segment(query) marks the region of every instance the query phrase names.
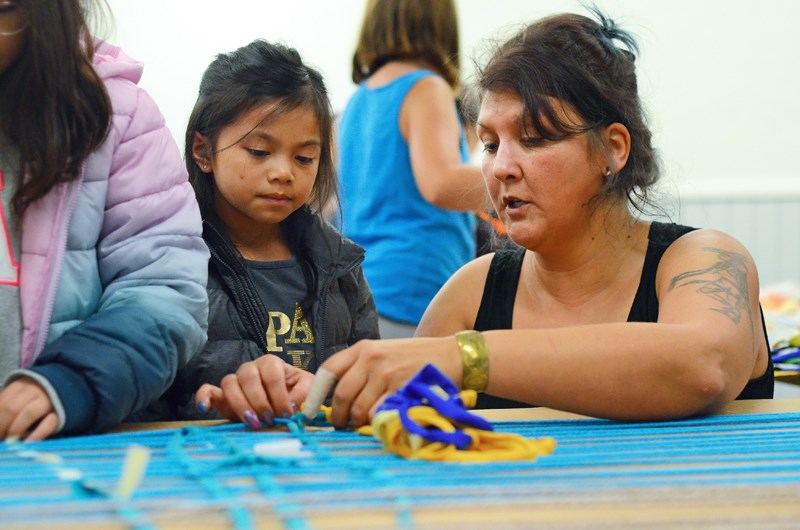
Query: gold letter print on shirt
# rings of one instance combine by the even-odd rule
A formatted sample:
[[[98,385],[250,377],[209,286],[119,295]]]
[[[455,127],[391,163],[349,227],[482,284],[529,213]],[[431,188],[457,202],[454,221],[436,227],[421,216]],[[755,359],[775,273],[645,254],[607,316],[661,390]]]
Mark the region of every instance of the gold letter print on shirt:
[[[283,353],[283,347],[277,344],[277,338],[291,332],[284,342],[285,345],[296,344],[315,344],[315,338],[299,304],[296,302],[293,321],[287,315],[279,311],[269,312],[269,321],[266,338],[268,352],[275,353]],[[289,350],[285,353],[290,356],[295,367],[305,369],[308,365],[311,358],[311,353],[304,350]],[[298,337],[298,333],[302,335],[302,339]]]

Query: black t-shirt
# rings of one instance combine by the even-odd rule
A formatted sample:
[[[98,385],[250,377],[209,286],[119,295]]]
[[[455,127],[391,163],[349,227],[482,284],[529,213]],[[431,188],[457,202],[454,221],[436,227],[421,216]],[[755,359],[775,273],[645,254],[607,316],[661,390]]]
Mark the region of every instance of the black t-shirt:
[[[519,247],[511,249],[504,249],[496,252],[489,269],[481,302],[476,319],[474,329],[480,331],[500,329],[511,329],[514,305],[521,268],[526,249]],[[656,275],[661,258],[668,247],[681,236],[696,229],[680,225],[652,222],[649,233],[649,241],[639,285],[627,319],[630,322],[656,322],[658,317],[658,301],[655,285]],[[772,398],[774,390],[774,377],[772,363],[770,359],[766,372],[758,378],[749,381],[737,399],[759,399]],[[532,405],[480,393],[476,408],[506,408],[529,407]]]
[[[307,317],[303,313],[300,305],[306,296],[307,290],[303,273],[300,265],[296,258],[286,260],[263,262],[259,261],[241,260],[249,271],[257,291],[267,312],[264,316],[266,332],[267,353],[277,355],[293,366],[312,372],[317,370],[314,353],[316,340]]]

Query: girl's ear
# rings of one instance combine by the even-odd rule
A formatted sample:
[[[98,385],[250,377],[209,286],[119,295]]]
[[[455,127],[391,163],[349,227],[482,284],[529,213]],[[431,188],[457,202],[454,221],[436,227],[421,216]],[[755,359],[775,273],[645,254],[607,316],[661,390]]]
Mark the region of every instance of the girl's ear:
[[[630,155],[631,141],[630,133],[625,125],[614,122],[605,129],[605,142],[608,148],[608,164],[613,174],[616,174],[624,168]]]
[[[210,154],[212,150],[211,146],[206,137],[200,133],[195,131],[192,146],[192,153],[193,159],[202,172],[207,173],[213,173],[213,168]]]

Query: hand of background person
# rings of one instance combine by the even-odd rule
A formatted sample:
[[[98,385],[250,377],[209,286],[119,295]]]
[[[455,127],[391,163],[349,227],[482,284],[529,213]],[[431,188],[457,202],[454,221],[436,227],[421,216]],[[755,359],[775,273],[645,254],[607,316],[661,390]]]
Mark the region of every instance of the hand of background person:
[[[9,383],[0,393],[0,441],[12,435],[23,437],[27,441],[36,441],[45,439],[55,433],[59,422],[51,401],[46,391],[41,385],[31,378],[23,376]]]
[[[427,364],[434,364],[457,384],[461,383],[462,368],[460,351],[453,335],[439,338],[422,338],[379,340],[363,340],[331,357],[321,366],[334,373],[338,381],[332,400],[332,421],[334,426],[342,428],[351,425],[357,427],[368,423],[383,399],[402,386]]]
[[[305,399],[314,377],[311,373],[286,363],[275,355],[265,355],[255,360],[242,364],[235,373],[226,375],[222,380],[219,387],[209,384],[202,385],[195,394],[195,403],[200,411],[206,411],[212,408],[231,421],[241,421],[254,428],[259,428],[264,424],[271,426],[275,417],[289,417],[297,411],[297,404],[302,403]]]

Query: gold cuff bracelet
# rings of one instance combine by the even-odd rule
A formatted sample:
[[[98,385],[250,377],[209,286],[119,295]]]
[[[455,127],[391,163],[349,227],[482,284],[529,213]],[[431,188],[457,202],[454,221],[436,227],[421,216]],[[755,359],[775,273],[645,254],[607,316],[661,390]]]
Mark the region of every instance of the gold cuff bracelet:
[[[463,376],[462,385],[463,389],[473,390],[479,392],[484,392],[488,384],[488,353],[484,337],[480,332],[473,330],[467,330],[456,333],[455,335],[461,355],[463,368]]]

